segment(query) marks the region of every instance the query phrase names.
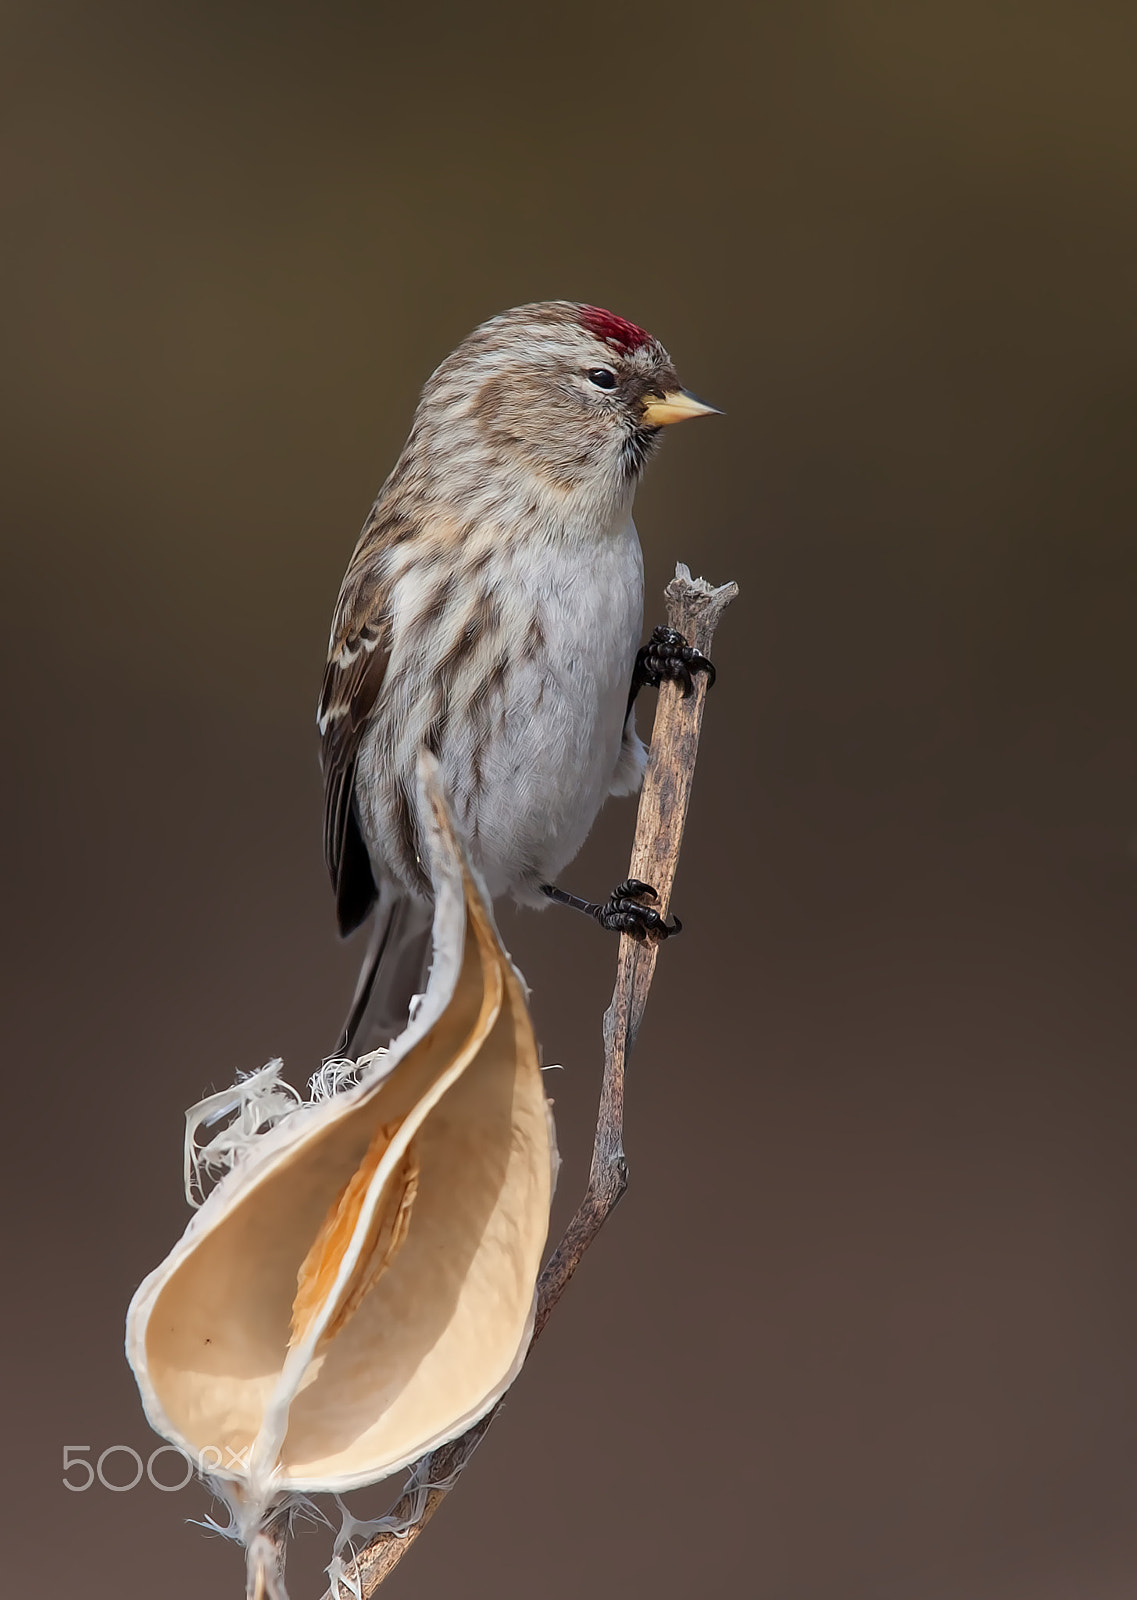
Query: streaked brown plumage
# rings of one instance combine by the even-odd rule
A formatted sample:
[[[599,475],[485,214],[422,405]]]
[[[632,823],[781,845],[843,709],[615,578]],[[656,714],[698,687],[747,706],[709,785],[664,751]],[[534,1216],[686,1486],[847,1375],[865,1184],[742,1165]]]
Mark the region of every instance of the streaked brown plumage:
[[[627,701],[642,620],[642,564],[631,512],[635,483],[665,421],[709,409],[683,395],[666,350],[642,330],[595,308],[552,301],[507,312],[478,328],[438,369],[424,389],[407,444],[371,511],[348,568],[335,611],[319,711],[325,785],[324,844],[341,933],[349,933],[379,901],[371,961],[392,968],[393,946],[418,940],[403,986],[421,979],[430,887],[414,800],[417,753],[424,743],[438,756],[455,812],[490,892],[537,906],[582,843],[605,796],[638,787],[644,756]],[[392,995],[382,1025],[398,1026],[409,995]]]

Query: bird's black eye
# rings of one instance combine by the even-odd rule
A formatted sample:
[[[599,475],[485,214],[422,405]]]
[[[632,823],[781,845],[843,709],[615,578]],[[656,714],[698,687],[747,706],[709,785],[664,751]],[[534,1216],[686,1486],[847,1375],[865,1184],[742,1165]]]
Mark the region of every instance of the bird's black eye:
[[[597,387],[604,390],[610,390],[616,387],[616,376],[610,369],[604,368],[588,369],[587,376],[590,382]]]

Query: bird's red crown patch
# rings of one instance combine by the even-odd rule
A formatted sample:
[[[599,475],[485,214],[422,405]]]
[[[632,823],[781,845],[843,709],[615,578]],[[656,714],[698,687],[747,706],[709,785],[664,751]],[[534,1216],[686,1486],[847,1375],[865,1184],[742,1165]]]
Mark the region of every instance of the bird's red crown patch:
[[[581,324],[598,338],[625,354],[653,341],[653,337],[640,327],[604,309],[593,306],[583,306],[580,319]]]

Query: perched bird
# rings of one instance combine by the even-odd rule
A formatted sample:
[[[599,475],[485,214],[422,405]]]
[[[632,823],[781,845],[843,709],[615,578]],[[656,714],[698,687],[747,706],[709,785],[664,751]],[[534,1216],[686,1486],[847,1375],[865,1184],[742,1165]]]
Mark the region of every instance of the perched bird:
[[[646,903],[655,891],[633,880],[597,904],[558,889],[556,879],[579,851],[606,796],[638,789],[646,755],[635,728],[633,701],[641,685],[714,668],[678,634],[659,628],[640,652],[644,568],[631,508],[637,481],[665,425],[714,410],[683,389],[666,349],[643,329],[597,306],[549,301],[509,310],[478,327],[441,365],[425,385],[404,450],[378,495],[346,571],[334,615],[318,716],[325,790],[324,847],[342,936],[357,928],[375,908],[375,927],[339,1051],[345,1054],[370,1003],[376,1032],[391,1036],[405,1021],[410,998],[423,985],[430,933],[429,875],[416,799],[417,754],[424,743],[438,758],[455,813],[491,895],[538,907],[552,899],[588,912],[606,927],[657,938],[676,930]]]

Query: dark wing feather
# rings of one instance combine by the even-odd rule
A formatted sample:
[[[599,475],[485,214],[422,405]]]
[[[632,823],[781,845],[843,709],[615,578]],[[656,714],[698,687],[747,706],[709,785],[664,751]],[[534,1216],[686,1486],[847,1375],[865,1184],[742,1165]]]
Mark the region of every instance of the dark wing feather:
[[[354,555],[339,598],[318,711],[324,784],[324,855],[336,896],[338,926],[345,937],[366,918],[378,894],[356,807],[355,778],[361,740],[383,684],[390,654],[389,595],[378,570],[383,543],[374,534],[364,537]]]

